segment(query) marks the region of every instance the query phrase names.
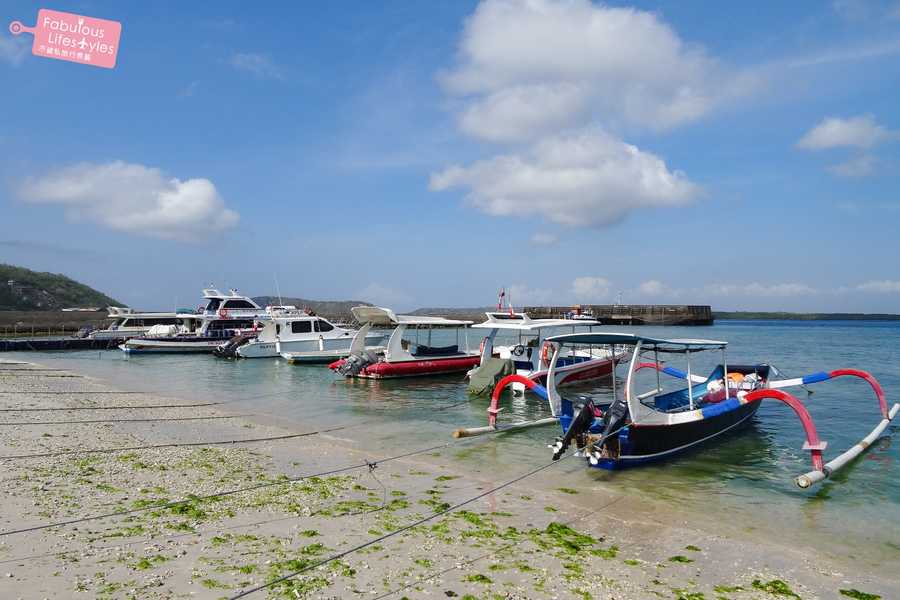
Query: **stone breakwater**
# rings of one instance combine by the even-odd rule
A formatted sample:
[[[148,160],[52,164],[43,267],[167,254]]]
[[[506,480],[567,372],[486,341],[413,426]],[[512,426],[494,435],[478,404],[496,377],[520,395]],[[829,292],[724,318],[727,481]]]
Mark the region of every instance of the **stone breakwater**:
[[[370,454],[351,425],[339,432],[229,445],[202,445],[203,441],[256,440],[303,432],[271,426],[230,406],[177,407],[193,400],[116,390],[103,381],[33,363],[0,361],[0,457],[3,478],[0,528],[0,598],[122,598],[225,597],[301,569],[477,495],[499,484],[456,470],[453,447],[365,467],[365,463],[389,458]],[[584,507],[577,489],[566,488],[562,470],[559,490],[536,492],[527,480],[258,593],[258,597],[313,598],[692,598],[840,597],[841,591],[861,590],[887,598],[900,596],[900,586],[783,545],[790,540],[761,541],[712,535],[677,515],[641,511],[639,501],[610,489],[602,503]],[[102,514],[109,516],[50,528],[10,532]],[[313,475],[356,464],[364,467],[326,475]],[[183,420],[187,417],[233,417]]]

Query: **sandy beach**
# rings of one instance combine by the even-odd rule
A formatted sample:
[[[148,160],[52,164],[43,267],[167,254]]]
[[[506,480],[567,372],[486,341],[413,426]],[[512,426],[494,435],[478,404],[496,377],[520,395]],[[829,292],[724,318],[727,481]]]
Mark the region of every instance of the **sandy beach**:
[[[483,473],[460,472],[446,458],[465,444],[490,444],[490,437],[466,441],[435,439],[433,446],[389,455],[369,452],[350,424],[304,429],[278,427],[272,417],[245,414],[227,405],[211,405],[206,401],[118,391],[105,381],[34,363],[0,361],[0,446],[3,504],[0,532],[0,598],[227,598],[301,570],[299,575],[248,596],[296,598],[691,598],[900,598],[900,583],[877,570],[869,574],[828,554],[793,548],[790,539],[758,539],[721,514],[698,520],[695,513],[653,512],[641,499],[624,495],[612,485],[587,501],[561,477],[557,491],[538,490],[527,478],[492,492],[505,481],[488,480]],[[542,465],[522,465],[523,474]]]

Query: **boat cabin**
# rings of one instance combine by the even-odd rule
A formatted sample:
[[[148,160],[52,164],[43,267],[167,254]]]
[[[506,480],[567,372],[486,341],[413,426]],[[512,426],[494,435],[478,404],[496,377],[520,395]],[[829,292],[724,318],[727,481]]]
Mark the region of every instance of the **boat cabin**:
[[[199,309],[198,313],[206,315],[213,315],[239,317],[252,317],[265,310],[248,297],[239,295],[235,289],[230,289],[226,295],[217,289],[211,287],[203,290],[203,296],[207,303]]]

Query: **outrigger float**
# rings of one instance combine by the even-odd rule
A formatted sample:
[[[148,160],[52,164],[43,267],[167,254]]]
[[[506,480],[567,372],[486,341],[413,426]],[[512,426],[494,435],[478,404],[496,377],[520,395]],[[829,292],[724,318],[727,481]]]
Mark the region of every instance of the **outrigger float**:
[[[455,435],[466,435],[545,424],[558,418],[563,434],[551,447],[554,459],[559,459],[574,441],[577,449],[576,455],[585,457],[590,466],[612,470],[641,465],[677,455],[745,425],[757,411],[762,400],[776,400],[789,406],[799,418],[806,437],[803,449],[811,452],[812,470],[794,478],[800,488],[807,488],[828,478],[861,454],[881,435],[900,411],[900,403],[889,408],[881,385],[872,375],[862,370],[844,369],[813,373],[800,378],[770,379],[779,372],[769,364],[729,365],[724,354],[728,342],[711,340],[659,339],[623,333],[586,333],[555,336],[547,339],[555,346],[545,387],[532,382],[529,387],[549,401],[553,418],[502,426],[497,424],[498,402],[503,388],[513,381],[501,382],[493,392],[488,428],[456,431]],[[810,414],[800,400],[782,389],[809,385],[847,376],[863,379],[870,385],[878,401],[882,419],[870,433],[848,450],[826,463],[822,457],[827,445],[820,437]],[[608,345],[612,348],[630,347],[632,356],[622,395],[618,394],[616,378],[612,378],[612,402],[599,402],[583,396],[574,401],[560,395],[553,376],[563,347],[572,344]],[[717,350],[722,351],[722,362],[706,377],[693,373],[691,365],[691,354]],[[685,372],[669,366],[659,359],[661,355],[683,355],[687,368]],[[649,390],[638,393],[634,389],[640,373],[655,372]],[[665,390],[663,376],[688,383],[686,388]]]

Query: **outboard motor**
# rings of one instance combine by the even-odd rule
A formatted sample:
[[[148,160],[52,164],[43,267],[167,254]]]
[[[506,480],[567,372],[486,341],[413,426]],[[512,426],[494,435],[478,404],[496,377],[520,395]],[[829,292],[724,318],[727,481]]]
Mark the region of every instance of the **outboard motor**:
[[[338,373],[345,376],[356,376],[367,366],[377,362],[377,355],[371,351],[366,351],[356,354],[352,354],[344,360],[341,365],[337,368]]]
[[[244,345],[257,336],[250,334],[239,334],[231,338],[226,342],[218,346],[213,350],[213,354],[222,358],[237,358],[238,356],[236,352],[238,348]]]
[[[557,442],[552,446],[550,446],[553,451],[553,461],[558,460],[565,452],[574,439],[579,450],[583,449],[586,444],[584,435],[590,428],[599,412],[591,400],[588,400],[579,410],[563,437],[557,439]]]

